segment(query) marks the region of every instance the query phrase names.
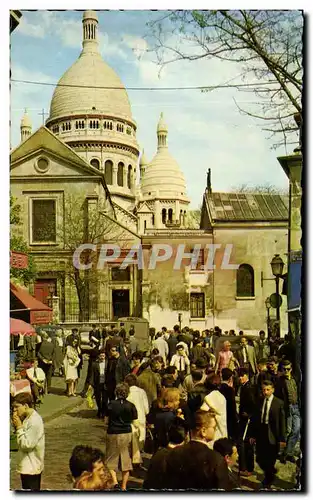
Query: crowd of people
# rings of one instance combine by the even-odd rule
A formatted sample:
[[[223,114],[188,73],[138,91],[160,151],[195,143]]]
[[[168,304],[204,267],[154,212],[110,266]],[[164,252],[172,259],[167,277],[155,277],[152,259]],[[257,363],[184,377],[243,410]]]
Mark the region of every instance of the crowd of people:
[[[152,455],[142,488],[149,490],[178,489],[187,490],[240,489],[242,478],[254,475],[256,461],[264,473],[262,488],[271,489],[275,480],[277,459],[284,463],[291,461],[300,467],[299,443],[300,437],[300,393],[298,383],[293,376],[293,352],[288,347],[288,337],[274,349],[274,343],[270,343],[262,330],[254,341],[240,332],[237,339],[234,331],[227,332],[225,341],[219,328],[198,332],[175,325],[172,332],[165,327],[150,338],[150,351],[141,351],[134,327],[127,335],[125,329],[100,332],[94,324],[89,336],[90,346],[87,372],[82,397],[92,391],[97,408],[97,417],[103,421],[106,432],[105,452],[82,445],[76,446],[70,460],[70,467],[74,488],[87,490],[116,489],[126,490],[130,473],[135,468],[142,467],[144,452]],[[23,489],[40,489],[40,479],[43,468],[44,431],[41,418],[34,407],[38,397],[33,391],[33,397],[27,394],[18,394],[14,400],[12,421],[16,431],[18,445],[23,455],[31,454],[37,459],[28,461],[22,458],[19,468]],[[75,395],[82,362],[80,339],[76,329],[66,339],[64,347],[63,371],[69,397]],[[49,371],[48,362],[53,359],[44,339],[38,351],[39,366],[48,381]],[[39,378],[32,372],[30,376],[34,385]],[[36,360],[31,369],[38,370]],[[238,473],[233,470],[235,463],[239,469]],[[119,470],[122,480],[118,481]]]

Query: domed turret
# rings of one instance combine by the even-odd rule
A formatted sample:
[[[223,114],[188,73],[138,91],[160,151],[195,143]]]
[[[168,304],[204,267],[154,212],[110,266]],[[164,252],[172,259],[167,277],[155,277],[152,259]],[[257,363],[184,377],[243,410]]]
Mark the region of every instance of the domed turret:
[[[143,195],[155,196],[178,199],[189,201],[186,194],[186,184],[184,176],[175,159],[169,153],[167,145],[167,139],[168,129],[163,117],[163,113],[161,113],[160,119],[157,128],[158,147],[157,152],[151,162],[147,165],[142,183],[142,191]]]
[[[25,112],[21,120],[20,128],[21,134],[21,142],[25,141],[32,133],[32,124],[29,116],[27,113],[27,109],[25,109]]]
[[[49,117],[46,123],[47,127],[92,166],[103,172],[113,200],[127,208],[135,202],[136,166],[138,162],[139,150],[136,138],[136,124],[132,117],[131,108],[126,89],[118,76],[110,66],[104,62],[99,51],[98,36],[98,17],[96,11],[88,10],[83,13],[82,50],[78,58],[60,79],[52,97]]]
[[[186,218],[186,209],[188,208],[189,200],[187,196],[185,178],[176,161],[170,154],[168,149],[167,142],[168,128],[166,124],[162,112],[157,127],[157,133],[158,145],[157,152],[151,162],[146,166],[139,166],[145,170],[141,182],[141,191],[143,200],[147,200],[154,201],[155,228],[173,227],[184,227]]]

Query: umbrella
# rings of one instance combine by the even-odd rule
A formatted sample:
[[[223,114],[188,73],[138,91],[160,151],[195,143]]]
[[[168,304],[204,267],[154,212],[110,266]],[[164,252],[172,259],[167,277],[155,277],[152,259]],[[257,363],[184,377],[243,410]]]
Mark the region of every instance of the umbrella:
[[[29,324],[23,321],[18,319],[10,318],[10,335],[18,335],[20,334],[25,335],[32,336],[36,335],[35,329]]]

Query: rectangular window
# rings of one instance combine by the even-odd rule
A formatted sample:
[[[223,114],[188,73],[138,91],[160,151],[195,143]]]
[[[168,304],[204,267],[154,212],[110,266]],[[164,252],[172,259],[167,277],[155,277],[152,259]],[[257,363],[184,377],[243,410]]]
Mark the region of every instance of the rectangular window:
[[[125,269],[121,269],[118,267],[112,267],[111,270],[111,275],[112,281],[127,282],[131,281],[130,280],[130,267],[128,267]]]
[[[190,296],[190,314],[192,318],[204,318],[205,316],[205,297],[204,293],[191,293]]]
[[[199,256],[197,262],[196,270],[203,270],[204,266],[204,250],[205,249],[201,248],[199,254]]]
[[[46,199],[39,199],[35,200],[32,200],[32,243],[52,242],[56,242],[56,200]]]

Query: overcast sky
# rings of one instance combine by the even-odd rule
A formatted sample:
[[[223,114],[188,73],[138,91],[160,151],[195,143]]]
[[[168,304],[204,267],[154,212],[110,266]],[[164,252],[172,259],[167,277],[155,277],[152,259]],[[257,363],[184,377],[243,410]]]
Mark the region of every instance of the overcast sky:
[[[150,162],[156,151],[156,126],[162,110],[169,129],[168,143],[170,151],[185,175],[188,194],[191,200],[191,207],[196,208],[200,205],[205,187],[208,167],[212,170],[213,191],[228,191],[234,186],[242,184],[257,185],[270,183],[279,188],[287,189],[288,181],[277,160],[277,156],[286,154],[285,149],[273,150],[265,132],[261,130],[261,122],[239,114],[234,99],[248,109],[253,106],[254,96],[230,89],[221,89],[206,93],[196,90],[162,90],[156,91],[128,90],[133,116],[138,125],[137,138],[140,148],[144,148],[146,157]],[[239,81],[240,68],[230,63],[202,59],[195,62],[177,62],[166,66],[160,76],[155,54],[145,50],[150,48],[144,37],[148,32],[147,22],[159,16],[161,12],[141,11],[98,11],[100,51],[104,59],[117,73],[126,87],[173,87],[207,86],[225,83],[232,79]],[[82,34],[82,12],[69,11],[40,11],[34,12],[22,11],[21,23],[11,36],[11,63],[12,79],[56,83],[77,58],[81,50]],[[20,121],[26,107],[33,123],[33,131],[42,124],[41,110],[48,114],[54,87],[11,82],[11,146],[16,147],[20,140]]]

